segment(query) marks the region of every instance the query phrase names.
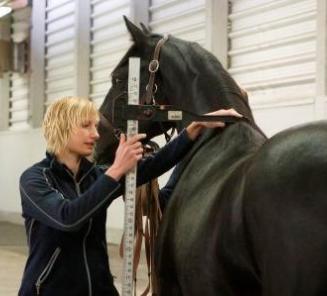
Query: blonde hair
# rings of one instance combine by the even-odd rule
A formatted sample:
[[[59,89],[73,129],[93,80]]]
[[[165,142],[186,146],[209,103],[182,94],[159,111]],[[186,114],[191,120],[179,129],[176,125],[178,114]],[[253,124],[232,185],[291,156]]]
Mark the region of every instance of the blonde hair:
[[[79,126],[84,122],[92,118],[99,120],[99,113],[94,103],[88,99],[80,97],[63,97],[53,102],[48,108],[44,117],[42,127],[44,136],[47,143],[47,151],[51,153],[57,154],[65,148],[72,131],[75,127]]]

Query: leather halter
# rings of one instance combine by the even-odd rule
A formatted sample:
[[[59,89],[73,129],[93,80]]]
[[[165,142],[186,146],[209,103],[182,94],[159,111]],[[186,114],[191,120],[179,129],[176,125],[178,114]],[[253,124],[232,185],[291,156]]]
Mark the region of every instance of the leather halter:
[[[154,98],[154,94],[156,93],[157,89],[157,84],[155,84],[155,75],[158,70],[160,65],[159,60],[160,51],[162,47],[168,39],[169,37],[170,36],[166,35],[160,39],[156,45],[153,56],[153,58],[150,62],[148,67],[148,71],[150,72],[149,80],[147,85],[145,94],[141,101],[141,104],[146,105],[144,104],[149,105],[156,104],[156,102]],[[175,131],[175,128],[172,128],[170,135],[163,127],[161,123],[159,123],[161,130],[164,135],[167,143],[168,142],[170,141]]]
[[[168,35],[163,36],[157,43],[154,52],[153,57],[148,66],[148,70],[150,73],[148,82],[146,86],[146,91],[143,96],[140,100],[140,105],[151,105],[156,104],[154,97],[155,92],[156,94],[157,88],[157,84],[155,84],[155,75],[158,70],[160,65],[159,60],[160,51],[162,47],[168,39]],[[175,131],[175,127],[173,127],[170,134],[164,129],[161,123],[158,123],[164,135],[167,142],[170,141]],[[112,99],[114,105],[116,100],[122,98],[120,97],[126,96],[127,92],[125,91],[116,96],[116,97]],[[115,135],[118,139],[121,132],[119,129],[114,128]],[[114,118],[114,106],[112,109],[112,118]]]
[[[168,40],[168,36],[165,36],[160,39],[156,45],[153,56],[153,58],[150,62],[148,67],[148,71],[150,72],[149,80],[147,85],[146,87],[146,91],[144,97],[142,100],[141,104],[145,104],[149,105],[153,103],[154,99],[153,96],[154,94],[157,90],[157,86],[155,83],[155,75],[158,70],[160,65],[159,63],[159,59],[160,51],[165,42]]]

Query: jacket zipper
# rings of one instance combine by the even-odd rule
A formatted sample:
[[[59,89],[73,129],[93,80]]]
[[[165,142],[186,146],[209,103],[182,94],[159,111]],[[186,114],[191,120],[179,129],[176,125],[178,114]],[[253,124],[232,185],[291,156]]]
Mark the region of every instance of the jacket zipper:
[[[89,296],[92,296],[92,285],[91,281],[90,272],[87,259],[86,248],[86,240],[90,232],[92,225],[92,219],[90,219],[88,229],[83,239],[83,254],[85,266],[87,276],[89,292]],[[77,194],[79,196],[81,195],[80,184],[81,183],[76,182],[76,180],[74,177],[74,181]]]
[[[95,167],[95,165],[93,165],[80,179],[78,183],[76,180],[76,176],[73,175],[69,170],[65,169],[67,173],[71,176],[74,182],[76,191],[78,196],[81,194],[80,187],[81,182],[85,179],[88,175]]]
[[[104,248],[106,253],[107,253],[107,245],[105,241],[102,241],[102,244]]]
[[[74,181],[77,195],[78,196],[82,195],[81,194],[80,187],[78,182],[76,182],[75,178]]]
[[[61,251],[61,247],[57,247],[51,257],[48,263],[41,273],[37,280],[35,285],[36,287],[37,295],[40,295],[40,292],[41,286],[48,277],[59,255]]]
[[[29,248],[31,245],[31,239],[32,229],[35,221],[36,220],[32,219],[29,229],[28,234],[28,242]]]
[[[84,260],[86,271],[88,281],[89,291],[89,296],[92,296],[92,285],[91,281],[90,272],[87,259],[86,248],[86,240],[90,232],[92,224],[92,219],[90,219],[89,226],[84,238],[83,243],[83,252]]]

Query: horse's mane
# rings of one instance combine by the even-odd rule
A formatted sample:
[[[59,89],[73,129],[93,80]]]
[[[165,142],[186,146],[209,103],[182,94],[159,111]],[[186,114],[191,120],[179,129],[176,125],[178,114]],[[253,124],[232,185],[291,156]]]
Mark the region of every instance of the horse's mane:
[[[214,55],[195,42],[190,42],[173,37],[170,37],[170,42],[178,56],[179,61],[183,61],[184,67],[188,67],[184,71],[197,82],[197,90],[204,94],[198,98],[200,100],[205,104],[207,100],[208,105],[214,106],[216,108],[233,108],[246,117],[252,126],[262,134],[264,134],[259,127],[255,123],[249,103],[247,93],[239,86],[228,72]]]

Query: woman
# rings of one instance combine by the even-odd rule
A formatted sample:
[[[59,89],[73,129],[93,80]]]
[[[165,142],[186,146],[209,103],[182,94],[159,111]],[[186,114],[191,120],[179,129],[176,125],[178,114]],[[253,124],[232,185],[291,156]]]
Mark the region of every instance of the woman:
[[[176,164],[191,147],[193,142],[205,127],[223,127],[224,123],[192,123],[176,138],[151,157],[142,159],[142,146],[140,142],[146,135],[139,134],[127,139],[122,134],[113,165],[106,169],[97,166],[87,159],[92,153],[96,141],[99,137],[97,130],[99,115],[93,103],[89,100],[75,97],[67,97],[55,101],[47,110],[43,123],[43,130],[47,145],[46,158],[26,170],[21,176],[20,183],[22,209],[28,239],[29,253],[19,293],[20,296],[43,295],[79,295],[119,295],[114,286],[108,263],[106,235],[106,209],[122,192],[121,178],[134,166],[138,164],[138,185],[142,184],[164,173]],[[233,110],[220,110],[212,114],[241,116]]]

